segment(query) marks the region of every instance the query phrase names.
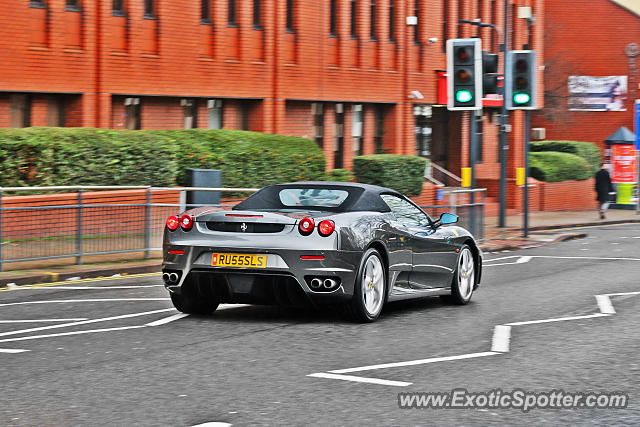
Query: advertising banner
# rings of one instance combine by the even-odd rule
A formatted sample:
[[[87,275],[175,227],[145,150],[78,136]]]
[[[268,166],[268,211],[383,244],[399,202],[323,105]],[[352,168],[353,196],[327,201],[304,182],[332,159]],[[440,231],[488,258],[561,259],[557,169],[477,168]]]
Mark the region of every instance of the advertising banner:
[[[614,145],[611,147],[612,151],[611,157],[612,163],[611,179],[613,183],[631,184],[636,182],[637,177],[636,166],[636,161],[637,159],[634,145]]]
[[[603,77],[585,76],[569,76],[568,82],[569,96],[569,109],[573,111],[626,111],[625,104],[627,96],[627,76],[607,76]]]

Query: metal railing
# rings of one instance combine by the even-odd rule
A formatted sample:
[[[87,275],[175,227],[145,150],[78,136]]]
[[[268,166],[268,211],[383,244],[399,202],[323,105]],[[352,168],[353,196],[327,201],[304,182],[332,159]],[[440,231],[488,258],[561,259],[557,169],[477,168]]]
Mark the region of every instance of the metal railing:
[[[435,219],[445,212],[450,212],[460,217],[458,225],[468,229],[478,240],[484,240],[484,234],[486,195],[486,189],[482,188],[470,189],[440,190],[442,193],[442,204],[434,205],[422,205],[421,207]]]
[[[141,253],[145,259],[150,257],[152,251],[160,251],[166,217],[197,205],[187,204],[187,191],[199,191],[237,193],[252,193],[259,190],[252,188],[206,188],[186,187],[158,188],[146,186],[57,186],[53,187],[0,187],[0,271],[8,263],[74,258],[77,265],[83,264],[83,258],[106,255]],[[209,206],[225,209],[231,208],[234,204],[214,204]]]
[[[163,188],[143,186],[118,187],[104,186],[59,186],[55,187],[0,187],[0,272],[6,263],[38,262],[38,268],[43,260],[75,258],[75,263],[81,265],[87,259],[99,258],[103,262],[105,255],[130,257],[131,253],[139,253],[141,257],[150,258],[152,252],[161,250],[166,217],[195,206],[210,206],[221,209],[230,209],[237,201],[228,199],[228,204],[187,204],[187,192],[198,191],[243,194],[252,193],[259,190],[252,188],[213,188],[179,187]],[[436,217],[446,210],[461,217],[460,225],[466,227],[480,239],[484,236],[485,189],[464,190],[442,190],[442,204],[424,207],[431,216]],[[480,194],[477,202],[469,203],[467,193]]]

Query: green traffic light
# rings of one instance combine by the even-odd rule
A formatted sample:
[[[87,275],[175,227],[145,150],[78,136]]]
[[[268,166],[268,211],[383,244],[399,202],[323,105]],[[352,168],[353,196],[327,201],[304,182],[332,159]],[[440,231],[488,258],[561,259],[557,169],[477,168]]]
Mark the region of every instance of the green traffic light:
[[[515,103],[518,104],[525,104],[529,102],[530,100],[531,99],[529,94],[523,93],[516,93],[513,98]]]
[[[472,100],[472,95],[470,91],[466,90],[461,90],[457,91],[455,96],[457,101],[462,103],[466,103]]]

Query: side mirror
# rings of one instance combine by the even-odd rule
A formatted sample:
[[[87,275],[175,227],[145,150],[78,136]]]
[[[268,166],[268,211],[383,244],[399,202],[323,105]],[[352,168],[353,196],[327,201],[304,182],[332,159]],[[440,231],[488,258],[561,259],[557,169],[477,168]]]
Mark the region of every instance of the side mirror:
[[[459,219],[459,217],[453,214],[449,213],[442,213],[439,219],[440,224],[444,225],[457,223]]]

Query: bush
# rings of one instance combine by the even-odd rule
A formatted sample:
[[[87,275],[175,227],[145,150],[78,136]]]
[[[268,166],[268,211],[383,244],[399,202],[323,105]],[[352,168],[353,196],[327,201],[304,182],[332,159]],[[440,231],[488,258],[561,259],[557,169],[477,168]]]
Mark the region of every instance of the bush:
[[[427,161],[425,158],[414,156],[393,155],[383,154],[371,155],[359,156],[354,158],[354,173],[357,181],[360,182],[388,187],[409,196],[415,196],[421,194],[424,177],[424,173]]]
[[[530,147],[532,152],[559,152],[573,154],[584,158],[591,167],[591,173],[594,174],[600,169],[601,155],[600,149],[596,144],[588,142],[570,141],[536,141],[531,143]]]
[[[532,152],[530,155],[529,175],[541,181],[554,182],[569,180],[584,180],[590,178],[592,175],[590,166],[585,159],[576,155],[558,152]]]
[[[80,128],[25,128],[25,129],[0,129],[0,186],[97,185],[151,185],[155,186],[186,185],[186,168],[221,169],[224,187],[259,187],[279,182],[305,180],[322,180],[325,176],[325,160],[321,151],[313,141],[303,138],[230,130],[178,130],[162,131],[146,130],[134,131]]]
[[[353,181],[354,177],[353,173],[347,169],[335,169],[327,172],[327,180],[329,181],[346,182]]]

